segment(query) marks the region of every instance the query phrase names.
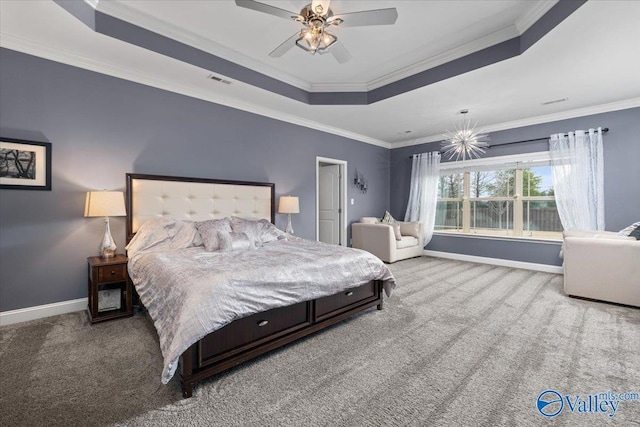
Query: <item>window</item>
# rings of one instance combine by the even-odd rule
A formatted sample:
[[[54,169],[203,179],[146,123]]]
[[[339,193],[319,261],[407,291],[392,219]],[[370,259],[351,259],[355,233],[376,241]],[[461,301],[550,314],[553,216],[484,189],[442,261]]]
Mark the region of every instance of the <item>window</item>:
[[[548,153],[544,152],[518,156],[509,156],[475,160],[463,162],[449,162],[441,165],[435,230],[440,232],[557,239],[561,238],[562,227],[557,211],[552,184]]]

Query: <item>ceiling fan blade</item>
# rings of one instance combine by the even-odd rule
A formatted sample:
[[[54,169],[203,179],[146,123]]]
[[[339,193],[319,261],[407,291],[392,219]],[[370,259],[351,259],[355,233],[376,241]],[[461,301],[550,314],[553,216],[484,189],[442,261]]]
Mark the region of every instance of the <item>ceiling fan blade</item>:
[[[327,13],[329,9],[330,5],[330,0],[313,0],[311,3],[311,10],[314,12],[318,13],[316,9],[318,5],[322,7],[320,15],[325,16]]]
[[[388,8],[386,9],[372,10],[349,13],[334,16],[327,21],[331,23],[340,20],[343,21],[339,23],[340,27],[351,27],[377,25],[390,25],[396,22],[398,14],[396,8]]]
[[[252,0],[234,0],[237,6],[265,13],[283,18],[290,20],[299,18],[303,18],[299,14],[282,9]]]
[[[300,36],[300,32],[296,32],[295,34],[286,40],[269,54],[270,57],[280,57],[283,55],[295,46],[296,41]]]
[[[340,64],[347,63],[351,58],[351,54],[338,39],[329,49],[329,51]]]

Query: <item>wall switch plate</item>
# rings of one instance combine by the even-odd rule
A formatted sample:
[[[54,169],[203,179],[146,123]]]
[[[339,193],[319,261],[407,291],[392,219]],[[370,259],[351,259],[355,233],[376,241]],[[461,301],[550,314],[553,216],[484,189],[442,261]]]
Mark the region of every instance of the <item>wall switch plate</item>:
[[[354,205],[354,200],[352,197],[350,200],[350,204],[353,205]]]

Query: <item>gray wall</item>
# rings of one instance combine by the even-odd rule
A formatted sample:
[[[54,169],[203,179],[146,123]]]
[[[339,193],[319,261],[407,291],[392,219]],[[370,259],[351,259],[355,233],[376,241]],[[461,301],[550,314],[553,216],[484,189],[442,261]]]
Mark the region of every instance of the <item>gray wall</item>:
[[[486,157],[542,151],[548,151],[548,141],[542,141],[497,147],[499,144],[548,136],[552,134],[602,126],[611,129],[604,137],[605,221],[607,230],[617,231],[640,219],[640,167],[638,163],[640,156],[640,108],[630,109],[587,116],[496,132],[492,132],[490,144],[494,146],[488,150]],[[436,235],[425,249],[431,250],[560,266],[562,261],[558,256],[560,243],[532,242],[518,242],[505,240],[458,236]],[[391,150],[391,213],[397,218],[404,218],[409,192],[411,161],[408,157],[412,154],[440,150],[440,143],[431,143]]]
[[[51,142],[53,147],[53,191],[0,190],[0,312],[9,310],[86,297],[86,256],[95,255],[104,229],[103,219],[82,217],[85,191],[96,189],[124,190],[125,173],[130,172],[275,182],[277,195],[291,194],[300,196],[301,214],[293,216],[293,224],[298,236],[315,239],[315,156],[348,160],[349,182],[355,168],[368,179],[369,191],[364,196],[350,184],[348,198],[355,198],[355,206],[348,206],[349,223],[363,216],[382,215],[388,207],[396,218],[403,218],[409,191],[410,154],[439,149],[439,143],[389,150],[76,68],[0,48],[0,137]],[[605,138],[605,185],[607,230],[618,230],[640,218],[640,169],[637,165],[640,154],[640,108],[491,133],[492,145],[596,126],[606,126],[611,129]],[[517,242],[460,237],[436,236],[426,249],[558,265],[558,244]],[[542,142],[493,148],[487,154],[493,156],[545,150],[548,144]],[[112,231],[121,252],[124,247],[124,218],[112,218]],[[284,229],[287,217],[278,214],[276,224]]]
[[[369,181],[369,190],[364,196],[349,183],[347,197],[355,199],[355,205],[347,207],[349,222],[371,215],[382,215],[389,205],[390,151],[386,149],[99,74],[0,48],[0,136],[10,138],[51,142],[53,157],[52,191],[0,190],[0,311],[8,310],[86,297],[86,257],[95,255],[105,228],[102,218],[83,218],[85,191],[95,189],[124,190],[126,172],[275,182],[277,195],[290,194],[299,196],[301,213],[292,217],[297,236],[315,240],[315,156],[346,160],[351,173],[356,167]],[[120,252],[125,249],[124,218],[112,218],[112,231]],[[277,214],[277,225],[284,229],[287,217]]]

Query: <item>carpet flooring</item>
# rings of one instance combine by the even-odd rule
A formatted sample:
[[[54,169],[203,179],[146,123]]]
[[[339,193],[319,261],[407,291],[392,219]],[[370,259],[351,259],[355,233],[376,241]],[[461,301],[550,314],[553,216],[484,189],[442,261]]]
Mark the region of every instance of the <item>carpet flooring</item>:
[[[399,285],[381,312],[373,309],[319,333],[197,384],[192,399],[181,399],[177,378],[167,386],[160,385],[161,359],[155,331],[148,318],[141,316],[90,326],[84,313],[74,313],[0,328],[0,424],[19,426],[59,425],[182,426],[521,426],[537,425],[570,426],[623,425],[640,426],[640,400],[620,401],[615,414],[598,412],[585,412],[588,396],[606,392],[640,393],[640,309],[569,298],[562,293],[562,275],[423,257],[390,265]],[[535,407],[539,395],[550,388],[567,397],[559,416],[547,419]]]

